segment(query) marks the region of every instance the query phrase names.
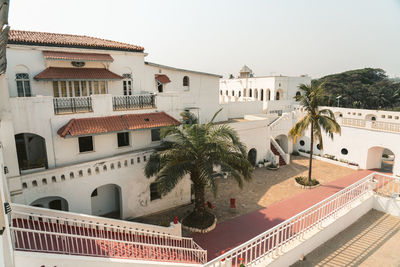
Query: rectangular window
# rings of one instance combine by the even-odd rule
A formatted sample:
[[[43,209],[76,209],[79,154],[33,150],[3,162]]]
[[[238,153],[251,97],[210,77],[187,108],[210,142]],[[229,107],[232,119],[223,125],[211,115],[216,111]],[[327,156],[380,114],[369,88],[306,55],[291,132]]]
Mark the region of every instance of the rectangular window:
[[[67,97],[67,94],[66,81],[60,81],[61,95],[63,97]]]
[[[82,96],[88,96],[87,88],[86,83],[86,81],[81,81],[81,86]]]
[[[94,81],[93,83],[94,89],[94,94],[99,94],[99,82],[98,81]]]
[[[88,152],[93,151],[93,137],[91,136],[86,136],[84,137],[80,137],[78,138],[79,144],[79,152]]]
[[[30,97],[31,95],[31,90],[30,85],[29,74],[27,73],[17,73],[16,76],[16,80],[18,96],[21,97]]]
[[[88,83],[89,95],[93,95],[93,86],[92,81],[88,81]]]
[[[73,97],[74,95],[73,89],[73,85],[71,81],[68,81],[68,87],[69,97]]]
[[[58,83],[58,81],[53,81],[53,93],[54,97],[60,97]]]
[[[100,94],[106,94],[106,83],[103,81],[101,81],[99,82],[100,86]]]
[[[79,81],[74,81],[74,84],[73,82],[74,87],[75,97],[77,97],[81,96],[79,83],[80,85]]]
[[[152,201],[158,199],[162,198],[161,197],[161,194],[158,188],[158,183],[151,183],[150,186],[150,200]]]
[[[154,141],[158,141],[162,140],[160,138],[160,129],[152,129],[151,132],[151,139],[154,143]]]
[[[117,133],[118,145],[118,147],[122,147],[129,146],[130,142],[129,141],[129,132],[124,132],[122,133]]]

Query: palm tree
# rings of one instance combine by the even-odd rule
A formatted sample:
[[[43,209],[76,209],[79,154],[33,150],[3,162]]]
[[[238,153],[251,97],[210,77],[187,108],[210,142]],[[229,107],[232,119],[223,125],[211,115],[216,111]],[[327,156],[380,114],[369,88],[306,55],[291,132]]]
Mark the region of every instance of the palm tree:
[[[301,95],[297,95],[295,98],[305,109],[307,113],[301,120],[297,122],[289,132],[289,137],[296,142],[296,139],[304,135],[305,130],[310,129],[310,138],[311,142],[310,147],[309,170],[308,175],[308,182],[311,183],[312,165],[312,160],[314,139],[318,139],[319,144],[321,151],[323,147],[322,130],[332,139],[334,133],[341,133],[341,126],[336,122],[335,117],[332,111],[328,109],[319,109],[319,106],[322,102],[325,96],[325,93],[323,88],[323,84],[317,85],[313,84],[309,85],[302,84],[298,87],[302,91]]]
[[[182,114],[184,121],[180,126],[173,126],[162,129],[161,136],[164,140],[162,144],[151,156],[145,167],[145,175],[149,178],[155,175],[158,188],[164,195],[171,191],[186,175],[189,175],[194,187],[195,201],[194,211],[184,219],[183,224],[199,228],[205,228],[211,225],[215,216],[205,210],[205,188],[209,187],[215,196],[217,193],[217,186],[216,177],[222,177],[224,172],[235,179],[241,189],[243,185],[243,180],[250,181],[253,168],[247,158],[245,145],[241,143],[235,130],[225,124],[213,124],[214,119],[221,110],[219,110],[214,116],[211,121],[205,124],[199,124],[194,115],[187,116],[187,112]],[[216,170],[220,167],[220,171]]]

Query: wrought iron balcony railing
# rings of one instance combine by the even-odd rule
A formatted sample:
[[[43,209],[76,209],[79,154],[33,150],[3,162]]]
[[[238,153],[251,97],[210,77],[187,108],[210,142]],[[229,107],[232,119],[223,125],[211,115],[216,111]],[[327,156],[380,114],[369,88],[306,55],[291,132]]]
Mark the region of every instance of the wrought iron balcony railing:
[[[93,110],[92,105],[92,101],[91,97],[69,97],[67,98],[55,98],[53,99],[54,111],[56,115],[61,114],[77,113],[86,112],[92,112]]]
[[[154,108],[156,107],[155,102],[155,95],[153,94],[148,94],[144,95],[139,95],[117,96],[113,96],[113,110],[115,111],[124,110],[139,109],[150,108]]]

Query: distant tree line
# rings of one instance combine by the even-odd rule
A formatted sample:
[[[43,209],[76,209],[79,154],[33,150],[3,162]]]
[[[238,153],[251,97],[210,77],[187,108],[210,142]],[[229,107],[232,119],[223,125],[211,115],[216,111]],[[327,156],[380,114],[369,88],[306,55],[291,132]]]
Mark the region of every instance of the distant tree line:
[[[325,90],[326,96],[323,104],[329,106],[337,106],[349,108],[374,109],[380,109],[400,111],[400,83],[396,80],[388,78],[384,70],[377,68],[365,68],[363,69],[352,70],[336,74],[329,75],[318,79],[312,80],[313,85],[317,86],[321,84]]]

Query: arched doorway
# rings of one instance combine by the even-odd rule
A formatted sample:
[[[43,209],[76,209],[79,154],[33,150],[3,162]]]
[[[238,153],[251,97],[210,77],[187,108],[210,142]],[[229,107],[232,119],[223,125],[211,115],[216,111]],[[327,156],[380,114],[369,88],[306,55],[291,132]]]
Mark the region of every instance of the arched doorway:
[[[266,101],[272,100],[270,98],[270,89],[267,89],[266,92]]]
[[[366,168],[369,169],[376,169],[382,172],[386,172],[391,173],[393,172],[393,168],[395,161],[395,154],[389,149],[382,147],[371,147],[368,151]]]
[[[377,116],[374,114],[367,114],[365,117],[366,120],[371,121],[376,121]]]
[[[282,100],[283,98],[283,93],[281,89],[277,90],[275,98],[275,100]]]
[[[257,155],[257,150],[254,148],[253,148],[249,150],[248,155],[248,159],[250,163],[254,166],[256,165]]]
[[[92,215],[101,216],[111,218],[118,218],[118,219],[122,218],[122,202],[121,189],[118,185],[114,184],[107,184],[96,188],[92,191],[91,196],[91,203]]]
[[[42,168],[48,168],[47,156],[45,139],[38,135],[30,133],[23,133],[15,135],[16,148],[18,160],[20,171],[35,169]]]
[[[45,208],[64,211],[69,211],[68,202],[64,198],[56,196],[51,196],[49,197],[44,197],[36,200],[31,203],[30,206],[40,207]]]
[[[277,135],[279,136],[275,137],[275,140],[285,153],[289,153],[288,137],[286,135],[282,134],[283,135]]]
[[[261,89],[261,94],[260,92],[261,96],[260,94],[260,100],[263,101],[264,101],[264,89]]]

